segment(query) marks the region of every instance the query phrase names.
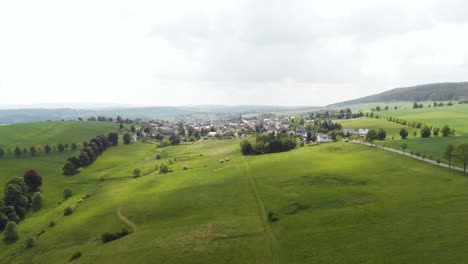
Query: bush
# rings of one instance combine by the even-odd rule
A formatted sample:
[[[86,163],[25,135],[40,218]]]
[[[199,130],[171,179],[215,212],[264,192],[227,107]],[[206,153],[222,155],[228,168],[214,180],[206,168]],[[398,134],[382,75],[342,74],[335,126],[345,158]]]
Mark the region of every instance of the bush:
[[[36,242],[34,238],[32,237],[30,237],[26,239],[24,243],[25,248],[31,248],[35,246]]]
[[[8,243],[10,243],[14,242],[19,239],[19,233],[18,228],[16,222],[12,221],[11,221],[7,223],[4,232],[4,241]]]
[[[231,160],[228,158],[226,158],[225,161],[228,162]]]
[[[64,199],[68,199],[69,198],[73,195],[73,191],[71,189],[67,188],[65,189],[64,190]]]
[[[276,213],[272,211],[269,211],[268,214],[268,221],[271,222],[277,222],[279,219]]]
[[[71,262],[76,259],[80,258],[82,254],[80,253],[82,252],[77,252],[73,254],[69,261],[70,262]]]
[[[117,239],[121,238],[128,235],[129,233],[127,229],[126,228],[122,228],[121,232],[114,233],[108,232],[105,233],[101,235],[101,241],[104,243],[110,242]]]
[[[162,164],[159,166],[159,172],[160,174],[164,174],[169,172],[169,170],[167,166],[168,165]]]
[[[188,170],[189,169],[188,166],[184,165],[182,168],[182,170]]]
[[[70,207],[66,207],[64,210],[64,216],[68,216],[72,214],[73,213],[73,209]]]
[[[49,223],[49,227],[52,227],[56,225],[57,224],[53,221],[50,221]]]
[[[224,160],[222,159],[218,162],[223,163],[224,163]]]
[[[160,160],[161,159],[161,155],[159,154],[156,155],[156,160]]]
[[[439,158],[438,157],[437,162],[439,164],[441,162]]]
[[[136,168],[137,169],[134,169],[132,173],[134,178],[136,178],[140,177],[140,173],[141,173],[140,169]]]
[[[32,198],[32,206],[33,210],[37,211],[38,210],[42,207],[42,196],[40,192],[35,192]]]
[[[202,155],[204,154],[200,154],[200,157],[204,156]]]

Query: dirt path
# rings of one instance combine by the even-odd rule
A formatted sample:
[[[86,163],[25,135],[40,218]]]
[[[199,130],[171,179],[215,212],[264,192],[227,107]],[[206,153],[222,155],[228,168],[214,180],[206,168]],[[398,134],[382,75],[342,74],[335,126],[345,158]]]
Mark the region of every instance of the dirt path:
[[[198,143],[204,139],[201,139],[197,141],[192,144],[176,155],[175,157],[178,157],[182,155],[190,149],[194,147],[193,146],[197,144]]]
[[[117,212],[117,214],[119,218],[120,219],[125,223],[131,227],[132,227],[133,231],[133,233],[136,233],[137,231],[136,224],[134,222],[130,221],[126,215],[122,214],[122,208],[119,208]]]
[[[263,200],[258,190],[257,185],[253,176],[249,172],[249,166],[247,162],[243,156],[242,157],[245,166],[245,170],[251,184],[252,189],[254,193],[259,209],[260,216],[264,225],[266,231],[269,236],[272,260],[270,263],[275,264],[279,263],[279,249],[278,242],[276,236],[273,231],[267,218],[267,212],[264,205]]]

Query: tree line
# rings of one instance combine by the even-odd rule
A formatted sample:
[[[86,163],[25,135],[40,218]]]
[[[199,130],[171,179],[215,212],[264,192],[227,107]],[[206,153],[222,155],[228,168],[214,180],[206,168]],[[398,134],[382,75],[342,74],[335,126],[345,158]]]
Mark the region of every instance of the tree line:
[[[29,148],[23,147],[25,148],[21,148],[17,145],[14,150],[8,149],[5,151],[4,149],[0,148],[0,158],[3,158],[9,156],[13,156],[17,158],[26,157],[26,156],[30,156],[32,157],[41,155],[42,153],[49,154],[52,152],[64,152],[69,150],[74,151],[78,149],[80,147],[75,143],[70,144],[66,143],[68,144],[48,145],[48,144],[43,147],[30,146]]]
[[[296,148],[297,144],[296,139],[290,136],[286,133],[280,133],[275,134],[257,134],[256,141],[253,145],[249,140],[245,139],[240,143],[241,151],[243,155],[258,155],[262,154],[288,151],[292,149]]]

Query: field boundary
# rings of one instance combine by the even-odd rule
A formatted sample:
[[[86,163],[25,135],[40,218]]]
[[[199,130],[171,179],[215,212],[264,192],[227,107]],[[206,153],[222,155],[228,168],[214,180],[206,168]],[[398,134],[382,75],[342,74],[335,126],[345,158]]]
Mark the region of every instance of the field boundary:
[[[268,234],[270,242],[270,246],[272,259],[272,263],[276,264],[279,263],[279,248],[277,239],[270,225],[266,216],[267,213],[262,199],[258,190],[257,185],[253,176],[249,172],[249,166],[247,162],[242,155],[242,160],[244,163],[247,176],[248,177],[258,205],[260,212],[260,216],[264,225],[265,229]]]

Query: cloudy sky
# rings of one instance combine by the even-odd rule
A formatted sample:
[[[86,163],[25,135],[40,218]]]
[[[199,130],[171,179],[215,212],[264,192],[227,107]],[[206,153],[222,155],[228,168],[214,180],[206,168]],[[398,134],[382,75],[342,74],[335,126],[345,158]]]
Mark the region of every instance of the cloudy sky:
[[[25,1],[0,1],[0,105],[50,103],[115,103],[137,105],[238,104],[281,105],[322,105],[375,93],[396,87],[435,82],[468,80],[468,2],[461,0],[408,0],[298,1],[291,0],[175,1]]]

